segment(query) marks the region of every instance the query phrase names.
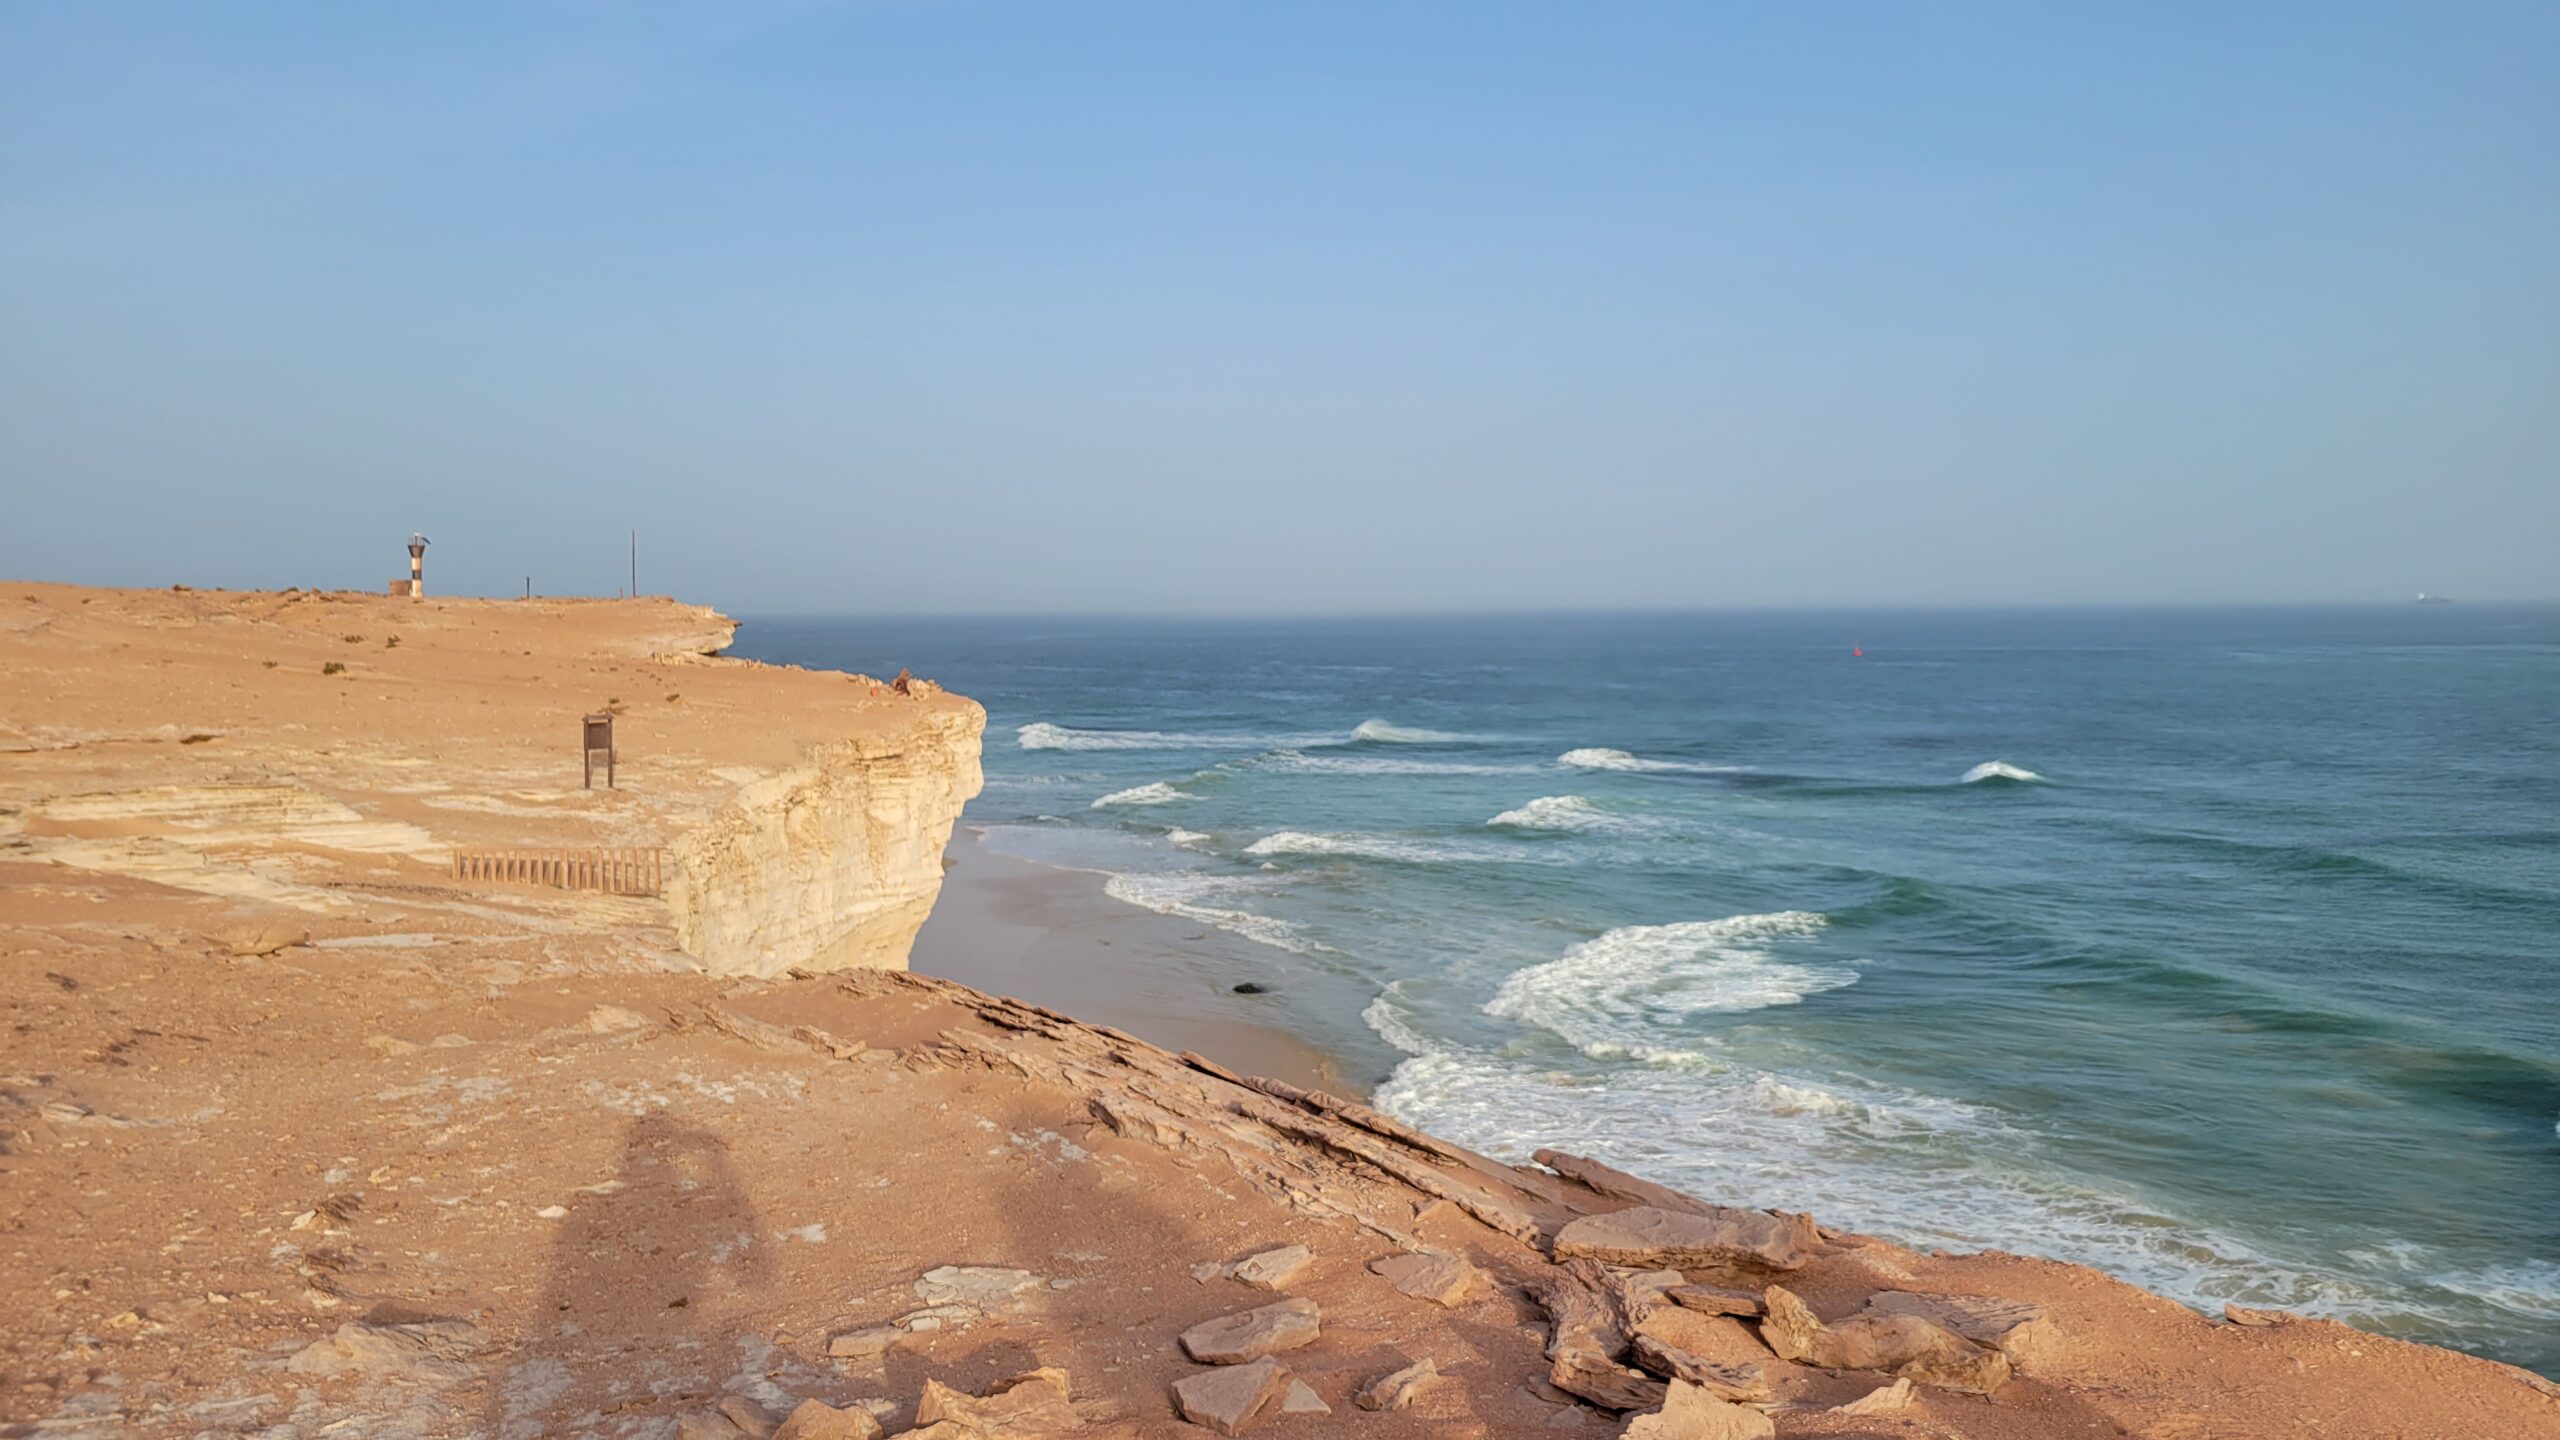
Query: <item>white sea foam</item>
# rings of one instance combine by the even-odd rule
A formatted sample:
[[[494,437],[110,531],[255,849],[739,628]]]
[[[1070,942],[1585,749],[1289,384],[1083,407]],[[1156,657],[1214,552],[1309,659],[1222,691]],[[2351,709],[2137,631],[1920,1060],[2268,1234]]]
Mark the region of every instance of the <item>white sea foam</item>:
[[[1486,847],[1367,834],[1344,834],[1283,831],[1266,836],[1246,847],[1242,853],[1248,857],[1314,856],[1360,858],[1417,864],[1496,861],[1510,858],[1500,851]]]
[[[1533,773],[1535,766],[1421,759],[1378,755],[1311,755],[1294,748],[1281,748],[1250,760],[1235,762],[1238,766],[1273,770],[1282,773],[1381,776],[1478,776]]]
[[[1857,972],[1846,965],[1785,962],[1769,954],[1769,942],[1811,934],[1826,923],[1818,913],[1788,911],[1664,925],[1619,927],[1569,949],[1559,958],[1509,975],[1484,1011],[1546,1028],[1594,1058],[1623,1057],[1674,1063],[1702,1058],[1691,1022],[1700,1014],[1752,1010],[1799,1002],[1809,995],[1855,983]]]
[[[1372,718],[1361,723],[1353,730],[1353,740],[1360,741],[1414,744],[1463,743],[1476,737],[1456,733],[1396,725],[1383,719]]]
[[[1260,735],[1225,735],[1168,731],[1079,729],[1045,722],[1034,722],[1017,727],[1017,745],[1023,750],[1112,751],[1201,749],[1253,749],[1290,742],[1295,738]]]
[[[1583,831],[1624,828],[1628,822],[1600,810],[1583,796],[1565,795],[1538,797],[1517,808],[1500,813],[1486,822],[1487,826],[1546,831]]]
[[[1100,809],[1127,806],[1152,806],[1188,800],[1195,797],[1169,783],[1155,782],[1110,793],[1093,801],[1089,808]]]
[[[1372,1097],[1377,1109],[1459,1143],[1516,1162],[1543,1145],[1595,1156],[1716,1203],[1813,1211],[1827,1222],[1921,1246],[1996,1247],[2090,1264],[2210,1311],[2228,1300],[2356,1319],[2368,1325],[2480,1323],[2479,1306],[2534,1320],[2560,1314],[2560,1268],[2533,1261],[2507,1274],[2444,1270],[2433,1251],[2419,1251],[2367,1278],[2265,1253],[2209,1225],[2164,1213],[2137,1194],[2086,1184],[2043,1156],[2039,1137],[1982,1108],[1841,1079],[1818,1082],[1737,1065],[1617,1066],[1595,1073],[1438,1043],[1425,1035],[1393,986],[1366,1013],[1375,1031],[1410,1055]]]
[[[2035,772],[1994,759],[1972,767],[1961,778],[1960,783],[1970,784],[1991,780],[2000,780],[2014,782],[2041,782],[2045,778]]]
[[[1177,826],[1170,829],[1166,837],[1171,843],[1188,847],[1197,847],[1208,843],[1213,837],[1207,833],[1189,830]]]
[[[1557,763],[1569,768],[1598,771],[1674,773],[1731,773],[1748,768],[1693,762],[1649,759],[1618,749],[1592,747],[1569,750],[1558,756]]]
[[[1114,873],[1105,882],[1105,892],[1114,899],[1159,913],[1198,921],[1274,947],[1306,955],[1339,953],[1306,937],[1283,920],[1223,904],[1210,904],[1210,900],[1227,900],[1251,888],[1251,881],[1186,873]]]

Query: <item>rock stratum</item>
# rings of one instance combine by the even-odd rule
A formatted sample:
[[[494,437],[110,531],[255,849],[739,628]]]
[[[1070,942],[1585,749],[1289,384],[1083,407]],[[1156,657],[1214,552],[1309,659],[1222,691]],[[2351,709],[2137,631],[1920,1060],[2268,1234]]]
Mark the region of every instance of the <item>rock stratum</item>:
[[[1335,1097],[897,967],[938,880],[940,840],[976,781],[977,707],[927,688],[716,660],[728,622],[666,601],[489,603],[0,588],[0,1196],[0,1436],[553,1437],[1193,1436],[2138,1437],[2560,1435],[2549,1383],[2496,1363],[2261,1310],[2211,1318],[2083,1268],[2001,1254],[1923,1254],[1784,1210],[1714,1206],[1579,1153],[1487,1158]],[[667,848],[668,895],[621,896],[455,877],[451,849]],[[575,715],[620,705],[623,789],[576,789]]]

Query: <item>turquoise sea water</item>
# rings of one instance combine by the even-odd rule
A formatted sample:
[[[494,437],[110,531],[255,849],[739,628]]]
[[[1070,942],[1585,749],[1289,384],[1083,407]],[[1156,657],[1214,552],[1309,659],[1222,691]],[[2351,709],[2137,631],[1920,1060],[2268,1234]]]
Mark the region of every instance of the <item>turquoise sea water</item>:
[[[1715,1199],[1795,1208],[1918,1244],[2011,1249],[2086,1262],[2191,1302],[2284,1305],[2560,1372],[2560,608],[2406,607],[2295,611],[1542,617],[1270,623],[1115,620],[751,621],[736,653],[885,674],[907,665],[987,704],[987,791],[968,813],[996,850],[1088,871],[1116,897],[1263,945],[1275,990],[1316,977],[1371,1002],[1299,1020],[1373,1078],[1393,1113],[1506,1157],[1547,1142],[1608,1157]]]

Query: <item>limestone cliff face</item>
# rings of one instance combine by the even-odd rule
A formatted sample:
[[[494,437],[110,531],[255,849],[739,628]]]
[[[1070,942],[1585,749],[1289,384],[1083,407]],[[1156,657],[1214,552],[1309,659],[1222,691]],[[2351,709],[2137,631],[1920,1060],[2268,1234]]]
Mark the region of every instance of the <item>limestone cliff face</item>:
[[[943,693],[918,698],[911,724],[815,748],[798,767],[747,783],[712,821],[671,843],[672,874],[667,892],[680,944],[715,973],[772,976],[790,969],[904,968],[913,941],[940,890],[944,847],[965,802],[981,790],[980,745],[986,712],[973,702]]]

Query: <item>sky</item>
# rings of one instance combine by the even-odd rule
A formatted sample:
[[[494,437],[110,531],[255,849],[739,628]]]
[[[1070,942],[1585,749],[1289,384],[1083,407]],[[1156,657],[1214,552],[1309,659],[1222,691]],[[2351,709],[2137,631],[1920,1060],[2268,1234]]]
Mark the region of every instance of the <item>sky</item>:
[[[751,613],[1131,611],[1188,614],[1561,608],[2299,602],[2560,597],[2560,4],[990,3],[0,4],[0,576],[100,584],[381,587],[426,531],[432,590],[613,594],[638,531],[640,587]]]

